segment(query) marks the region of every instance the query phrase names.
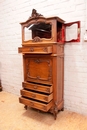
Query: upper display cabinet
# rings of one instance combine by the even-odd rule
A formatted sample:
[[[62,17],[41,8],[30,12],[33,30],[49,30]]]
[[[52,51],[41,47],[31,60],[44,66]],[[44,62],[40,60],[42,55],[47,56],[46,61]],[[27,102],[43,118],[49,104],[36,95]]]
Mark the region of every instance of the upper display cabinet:
[[[46,18],[42,15],[38,13],[37,12],[34,8],[32,11],[31,17],[26,21],[21,23],[20,22],[22,29],[22,45],[25,45],[32,44],[37,42],[42,43],[53,43],[58,42],[62,44],[64,44],[66,42],[79,42],[80,40],[80,21],[73,22],[65,24],[65,21],[58,17],[50,17]]]

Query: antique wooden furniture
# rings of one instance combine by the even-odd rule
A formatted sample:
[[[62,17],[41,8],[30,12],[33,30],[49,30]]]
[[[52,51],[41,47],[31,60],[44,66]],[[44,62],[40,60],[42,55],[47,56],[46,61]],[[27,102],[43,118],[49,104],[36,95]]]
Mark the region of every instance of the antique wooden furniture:
[[[41,110],[45,112],[50,112],[54,114],[55,120],[59,110],[63,110],[64,108],[64,59],[64,44],[66,39],[65,35],[66,35],[65,29],[66,31],[66,27],[69,27],[76,23],[77,27],[78,31],[79,29],[80,27],[80,23],[79,22],[75,22],[67,24],[64,24],[64,20],[63,20],[58,17],[53,17],[45,18],[34,9],[32,11],[31,17],[25,22],[20,23],[22,28],[22,47],[18,48],[19,53],[23,53],[23,60],[24,76],[24,80],[22,84],[23,89],[20,91],[21,95],[19,99],[20,103],[21,103],[25,104],[25,108],[27,108],[27,106]],[[79,30],[76,35],[78,36],[75,38],[69,40],[75,42],[80,40],[80,35]]]

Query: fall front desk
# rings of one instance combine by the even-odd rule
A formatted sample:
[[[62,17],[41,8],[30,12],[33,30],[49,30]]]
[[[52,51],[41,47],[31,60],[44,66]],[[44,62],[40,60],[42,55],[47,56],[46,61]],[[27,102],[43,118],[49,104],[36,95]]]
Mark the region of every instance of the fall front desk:
[[[30,107],[46,112],[50,112],[53,113],[55,119],[56,119],[58,111],[63,110],[64,108],[64,44],[70,42],[79,42],[80,40],[80,21],[78,21],[70,23],[65,24],[64,20],[58,17],[50,17],[46,18],[42,15],[38,13],[34,8],[31,15],[27,21],[25,22],[20,23],[22,28],[22,47],[19,47],[18,50],[19,53],[22,53],[23,57],[23,62],[24,80],[22,83],[22,89],[20,90],[21,96],[19,99],[19,102],[25,105],[25,108]]]

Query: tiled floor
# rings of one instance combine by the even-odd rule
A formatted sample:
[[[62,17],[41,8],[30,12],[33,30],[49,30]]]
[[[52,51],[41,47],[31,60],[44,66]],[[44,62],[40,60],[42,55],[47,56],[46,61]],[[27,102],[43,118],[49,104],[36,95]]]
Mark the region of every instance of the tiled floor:
[[[57,116],[57,120],[54,120],[54,118],[52,114],[48,113],[39,112],[39,111],[32,109],[28,108],[28,110],[25,110],[23,105],[19,103],[18,96],[2,91],[1,93],[0,91],[0,130],[87,130],[87,117],[77,114],[73,112],[66,111],[60,112],[59,113]]]

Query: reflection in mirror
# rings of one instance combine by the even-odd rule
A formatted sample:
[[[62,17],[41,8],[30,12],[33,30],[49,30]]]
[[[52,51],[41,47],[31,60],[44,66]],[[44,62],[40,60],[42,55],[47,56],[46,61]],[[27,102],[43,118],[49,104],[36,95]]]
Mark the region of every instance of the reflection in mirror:
[[[34,39],[36,37],[50,39],[51,37],[51,31],[52,29],[51,24],[47,23],[39,22],[41,23],[38,23],[32,24],[27,27],[24,28],[24,36],[25,34],[24,40],[26,41]]]
[[[51,24],[47,23],[39,22],[41,23],[33,24],[30,28],[32,31],[32,38],[35,38],[37,36],[41,38],[47,38],[47,39],[51,38],[51,27],[52,29]]]
[[[28,40],[32,39],[32,34],[31,30],[29,30],[26,26],[24,29],[24,41],[28,41]]]

